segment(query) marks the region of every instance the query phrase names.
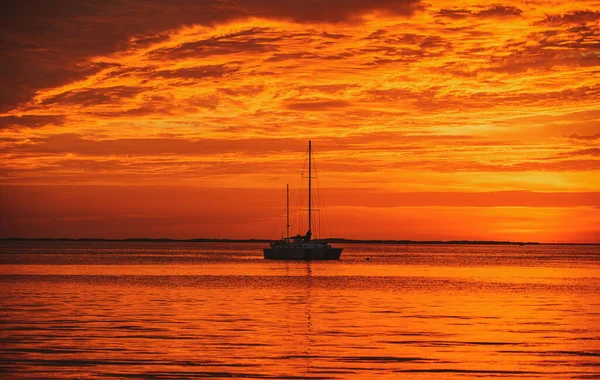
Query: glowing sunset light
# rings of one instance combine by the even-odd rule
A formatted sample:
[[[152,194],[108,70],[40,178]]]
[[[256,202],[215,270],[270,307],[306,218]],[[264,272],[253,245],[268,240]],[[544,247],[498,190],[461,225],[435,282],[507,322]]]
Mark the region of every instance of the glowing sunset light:
[[[0,85],[1,237],[77,237],[268,238],[282,216],[286,183],[297,184],[308,139],[312,139],[332,235],[356,239],[491,240],[600,243],[600,10],[596,1],[561,2],[549,0],[533,3],[509,0],[493,4],[481,1],[335,1],[306,2],[263,0],[237,1],[149,1],[110,3],[59,1],[7,6],[3,13],[4,60]]]

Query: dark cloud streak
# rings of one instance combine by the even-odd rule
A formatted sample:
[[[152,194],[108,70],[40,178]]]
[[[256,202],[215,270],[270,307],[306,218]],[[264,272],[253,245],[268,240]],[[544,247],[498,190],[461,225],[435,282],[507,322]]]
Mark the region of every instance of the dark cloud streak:
[[[39,128],[48,125],[61,125],[65,123],[66,119],[65,115],[25,115],[21,116],[0,116],[0,130],[5,129],[21,127],[34,128]]]
[[[325,111],[348,107],[351,105],[349,102],[341,100],[308,100],[306,101],[296,101],[288,102],[285,106],[286,109],[297,111]]]
[[[555,26],[559,26],[567,24],[579,24],[596,21],[600,20],[600,11],[580,10],[575,11],[562,14],[555,14],[547,15],[545,19],[539,23],[542,24]]]
[[[470,17],[489,18],[499,18],[520,16],[523,11],[515,6],[509,6],[497,4],[480,11],[474,11],[467,9],[441,9],[437,14],[438,16],[453,19],[462,19]]]
[[[68,91],[45,99],[42,103],[43,105],[56,104],[86,106],[105,104],[120,103],[122,99],[132,97],[138,94],[144,90],[143,88],[128,86],[112,86],[114,87],[98,88],[92,88],[84,90],[72,91]]]

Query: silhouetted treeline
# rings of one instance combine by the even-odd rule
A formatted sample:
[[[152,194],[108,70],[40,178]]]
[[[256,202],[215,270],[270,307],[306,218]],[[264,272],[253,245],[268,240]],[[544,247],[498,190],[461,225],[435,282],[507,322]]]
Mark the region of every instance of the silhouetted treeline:
[[[272,240],[266,239],[227,239],[205,238],[183,239],[159,238],[131,238],[119,239],[97,238],[24,238],[13,237],[9,238],[0,238],[0,240],[7,241],[89,241],[91,242],[96,241],[100,242],[104,241],[109,242],[250,242],[269,242]]]
[[[498,245],[539,245],[539,242],[523,242],[501,241],[483,241],[463,240],[441,241],[438,240],[430,241],[396,240],[375,240],[371,239],[367,240],[363,240],[339,238],[331,238],[326,240],[331,243],[349,243],[372,244],[446,244],[470,244],[483,245],[487,244]]]
[[[88,241],[92,242],[96,241],[101,242],[103,241],[108,242],[216,242],[249,243],[266,243],[272,241],[268,239],[227,239],[205,238],[183,239],[159,238],[132,238],[118,239],[96,238],[24,238],[12,237],[10,238],[0,238],[0,240],[7,241],[78,241],[83,242]],[[366,240],[339,238],[329,238],[327,239],[320,239],[332,243],[363,244],[424,244],[438,244],[442,245],[461,244],[486,245],[538,245],[543,243],[535,242],[488,241],[459,240],[443,241],[439,240],[429,241],[394,240],[370,239]],[[556,244],[572,244],[570,243],[553,243]]]

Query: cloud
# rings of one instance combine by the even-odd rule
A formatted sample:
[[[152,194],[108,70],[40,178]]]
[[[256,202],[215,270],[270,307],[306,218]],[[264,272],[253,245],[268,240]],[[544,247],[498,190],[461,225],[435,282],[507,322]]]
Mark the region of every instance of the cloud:
[[[24,115],[22,116],[0,116],[0,130],[5,129],[22,127],[31,128],[38,128],[43,127],[49,125],[63,125],[66,121],[66,117],[63,115]]]
[[[384,29],[380,29],[364,38],[371,42],[357,50],[355,54],[360,54],[366,58],[364,65],[369,66],[407,64],[418,62],[436,57],[442,57],[451,53],[452,49],[452,43],[447,39],[438,35],[433,35],[413,33],[393,33]]]
[[[491,18],[496,18],[513,17],[521,15],[523,11],[515,6],[510,6],[497,4],[485,9],[478,11],[467,9],[442,9],[435,14],[438,16],[453,19],[462,19],[470,17]]]
[[[42,101],[43,105],[57,104],[66,105],[91,106],[101,104],[112,104],[121,102],[124,98],[131,98],[144,91],[144,88],[129,86],[111,86],[113,87],[95,88],[91,88],[83,90],[76,90],[64,92],[47,98]]]
[[[163,79],[192,79],[215,78],[220,78],[239,71],[239,66],[224,64],[213,64],[211,65],[199,65],[169,69],[160,69],[161,65],[151,65],[140,67],[136,66],[126,67],[119,67],[111,70],[105,73],[105,77],[113,79],[121,78],[122,79],[129,79],[138,81],[142,83]]]
[[[503,47],[503,54],[492,58],[490,62],[490,70],[512,74],[525,72],[529,70],[549,71],[561,66],[576,67],[587,67],[600,66],[600,55],[592,52],[600,52],[600,29],[582,26],[560,31],[547,31],[528,34],[527,41]]]
[[[123,171],[145,173],[158,178],[166,173],[175,173],[182,178],[192,177],[201,172],[208,175],[241,174],[253,173],[258,166],[263,172],[282,173],[289,171],[289,160],[281,159],[285,152],[299,154],[298,149],[304,146],[306,141],[302,139],[286,139],[261,138],[230,140],[207,139],[189,140],[182,138],[142,138],[103,140],[84,139],[75,134],[65,134],[42,138],[34,138],[27,142],[16,141],[0,150],[0,154],[10,152],[14,159],[55,156],[52,160],[40,160],[41,166],[28,165],[28,170],[42,170],[46,174],[50,173],[49,164],[54,172],[66,174],[77,168],[76,174],[86,170],[103,171],[114,176]],[[516,172],[549,171],[560,172],[600,170],[600,160],[583,156],[600,156],[599,148],[590,148],[524,160],[518,154],[508,155],[500,161],[485,153],[486,147],[496,148],[503,143],[477,139],[469,136],[411,135],[404,136],[387,133],[357,135],[349,137],[319,139],[316,143],[325,158],[319,162],[326,166],[329,172],[352,173],[397,170],[423,172]],[[22,173],[23,169],[16,167],[11,173]],[[444,160],[447,155],[455,157],[452,161]],[[508,148],[519,151],[510,144],[504,144]],[[393,153],[395,158],[381,158]],[[468,157],[479,157],[469,161]],[[67,154],[76,155],[70,159]],[[262,156],[258,163],[254,160]],[[354,157],[350,162],[347,157]]]
[[[575,150],[574,151],[562,153],[557,156],[561,157],[565,157],[582,156],[582,155],[587,156],[600,156],[600,148],[589,148],[585,149]],[[598,164],[600,168],[600,161],[598,161]]]
[[[516,191],[464,192],[443,191],[439,192],[406,192],[384,191],[377,189],[339,189],[335,188],[327,190],[327,206],[346,206],[357,205],[369,207],[400,207],[404,206],[417,207],[439,206],[444,207],[560,207],[593,206],[600,203],[600,192],[550,192]]]
[[[600,133],[596,133],[598,134],[590,135],[583,135],[573,134],[566,136],[567,138],[579,140],[596,140],[600,139]]]
[[[530,172],[561,172],[594,171],[600,170],[600,160],[590,159],[574,159],[568,160],[552,161],[545,159],[522,161],[524,160],[508,160],[497,162],[486,162],[474,160],[455,160],[451,162],[445,162],[438,159],[431,158],[417,161],[405,161],[391,164],[387,167],[394,167],[400,170],[413,171],[445,173],[471,172],[486,173],[507,173]],[[566,154],[557,157],[567,158],[570,155]]]
[[[336,109],[349,107],[351,105],[349,102],[342,100],[327,100],[315,99],[313,100],[291,101],[286,102],[285,107],[290,110],[301,111],[327,111]]]
[[[401,16],[410,16],[416,11],[423,8],[419,0],[376,0],[372,1],[352,0],[317,0],[295,1],[263,0],[236,1],[247,14],[269,18],[280,18],[292,20],[298,22],[323,22],[336,23],[348,21],[356,21],[357,17],[363,14],[373,12],[382,12],[390,15]]]
[[[531,92],[479,92],[463,96],[450,96],[438,99],[439,103],[446,103],[446,106],[455,106],[459,105],[463,106],[478,107],[493,103],[498,106],[516,106],[525,102],[534,103],[537,105],[544,105],[559,104],[565,102],[575,102],[583,98],[600,96],[600,85],[584,86],[554,91],[548,91],[539,93]]]
[[[562,14],[556,14],[546,15],[545,19],[539,23],[542,24],[554,26],[559,26],[567,24],[580,24],[590,22],[594,22],[600,19],[600,11],[581,10],[577,10]]]
[[[440,48],[449,49],[451,46],[451,42],[447,39],[438,35],[433,35],[410,33],[402,33],[400,34],[390,33],[386,31],[386,33],[379,33],[381,34],[373,33],[367,39],[378,41],[393,49],[394,46],[403,45],[410,45],[424,49],[431,49]]]
[[[442,9],[436,13],[438,16],[445,17],[453,19],[461,19],[466,18],[472,15],[474,13],[473,12],[467,9]]]
[[[245,85],[241,86],[224,88],[219,88],[218,91],[228,96],[235,97],[241,97],[254,96],[264,91],[265,87],[264,85]]]
[[[14,152],[44,154],[71,153],[85,156],[136,155],[144,156],[168,154],[197,155],[236,153],[244,152],[249,153],[263,153],[296,150],[300,147],[304,146],[304,142],[296,139],[251,139],[223,140],[211,139],[191,140],[175,138],[150,138],[128,139],[96,140],[86,139],[76,134],[61,134],[43,138],[32,138],[31,143],[14,146],[9,149]]]
[[[266,59],[265,62],[281,62],[285,61],[292,60],[296,61],[300,59],[312,59],[320,57],[313,52],[305,51],[306,52],[283,53],[277,53]]]
[[[218,78],[237,71],[239,69],[225,65],[206,65],[204,66],[167,70],[163,70],[155,71],[152,76],[156,77],[167,78],[201,79],[204,78]]]
[[[349,36],[345,34],[339,33],[335,33],[321,32],[320,35],[321,36],[325,38],[331,39],[335,39],[335,40],[344,38],[348,38]]]
[[[154,60],[178,60],[192,57],[197,58],[204,58],[217,55],[224,55],[244,53],[259,53],[277,50],[273,43],[281,39],[281,36],[276,36],[266,37],[261,34],[267,30],[263,28],[254,28],[244,31],[186,43],[173,47],[156,49],[147,53],[148,57]]]
[[[497,5],[493,5],[493,6],[489,8],[475,13],[476,16],[485,17],[508,17],[519,16],[524,11],[514,6]]]
[[[41,137],[35,137],[24,143],[17,141],[10,147],[0,148],[0,153],[11,152],[15,154],[30,155],[63,154],[72,153],[81,156],[152,156],[165,155],[198,156],[232,154],[263,154],[298,151],[306,145],[306,140],[297,138],[260,138],[220,139],[187,139],[183,137],[125,138],[114,139],[95,140],[71,133]],[[413,134],[375,132],[317,139],[316,143],[320,152],[376,151],[405,151],[428,150],[428,146],[410,144],[414,143],[423,144],[432,141],[442,141],[444,144],[466,146],[468,142],[477,147],[485,143],[468,135],[456,135],[450,136],[430,134]]]
[[[317,92],[325,94],[338,94],[348,90],[358,89],[361,87],[359,84],[351,83],[345,83],[341,84],[335,84],[315,85],[311,85],[299,86],[297,90],[304,91],[313,92]]]

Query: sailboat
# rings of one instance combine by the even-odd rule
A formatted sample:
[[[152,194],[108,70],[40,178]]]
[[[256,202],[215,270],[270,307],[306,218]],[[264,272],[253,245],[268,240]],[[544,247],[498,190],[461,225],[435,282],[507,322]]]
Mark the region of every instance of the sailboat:
[[[270,242],[269,246],[263,249],[265,259],[296,260],[339,260],[343,248],[337,248],[322,240],[313,240],[311,231],[312,211],[312,148],[311,141],[308,142],[308,229],[305,235],[300,235],[290,238],[289,233],[289,185],[286,192],[287,198],[286,204],[287,226],[286,238]]]

